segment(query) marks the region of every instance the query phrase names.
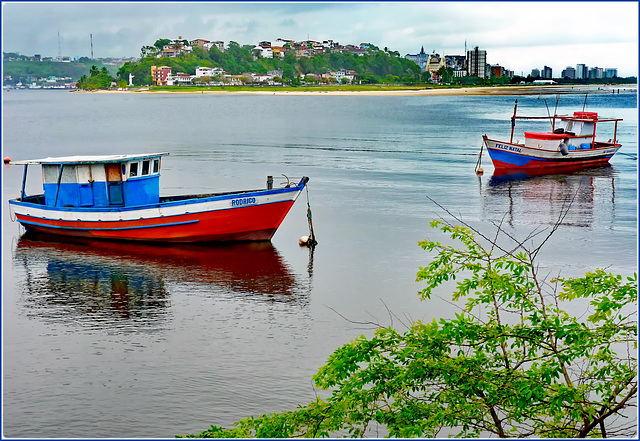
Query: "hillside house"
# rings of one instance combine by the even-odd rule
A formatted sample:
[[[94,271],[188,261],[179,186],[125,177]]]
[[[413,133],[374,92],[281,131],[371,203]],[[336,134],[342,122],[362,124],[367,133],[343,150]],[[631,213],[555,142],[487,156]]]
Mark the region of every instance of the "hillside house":
[[[197,47],[205,49],[206,47],[207,46],[211,47],[211,42],[208,40],[201,39],[197,39],[189,42],[189,44],[193,47]]]
[[[272,53],[272,57],[275,58],[284,59],[285,54],[287,51],[286,47],[280,46],[272,46],[271,49]]]
[[[252,53],[256,56],[262,58],[266,58],[270,59],[273,58],[273,51],[271,47],[270,46],[266,46],[258,45],[259,46],[255,46],[252,50]]]
[[[349,82],[353,82],[357,76],[357,74],[355,71],[342,69],[334,72],[329,70],[326,75],[327,77],[336,79],[339,82],[343,82],[343,80],[347,80]]]
[[[157,58],[165,58],[163,57],[170,58],[176,58],[181,52],[181,50],[172,48],[166,48],[162,50],[162,51],[158,53]]]
[[[174,75],[168,76],[166,85],[171,86],[188,84],[192,84],[195,77],[195,75],[191,75],[181,72],[179,72]]]
[[[215,67],[208,67],[196,66],[195,78],[199,78],[206,77],[213,78],[224,73],[223,69]]]

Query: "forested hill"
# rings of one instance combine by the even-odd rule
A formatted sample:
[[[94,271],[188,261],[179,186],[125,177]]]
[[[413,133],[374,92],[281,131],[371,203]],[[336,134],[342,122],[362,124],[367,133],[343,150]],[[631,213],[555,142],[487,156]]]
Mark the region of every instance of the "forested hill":
[[[98,61],[90,60],[86,62],[27,61],[18,60],[16,61],[3,61],[3,74],[5,77],[10,76],[13,83],[20,82],[26,83],[29,78],[68,77],[72,78],[73,81],[77,81],[81,76],[86,74],[94,64],[99,68],[106,67],[110,74],[115,75],[117,71],[117,67],[110,65],[104,65]]]
[[[320,54],[308,57],[297,58],[293,53],[287,52],[283,59],[273,58],[257,58],[251,53],[254,46],[248,45],[242,46],[232,41],[223,52],[214,46],[208,51],[195,46],[191,54],[179,54],[176,58],[157,58],[154,51],[136,62],[127,63],[118,70],[118,79],[129,81],[129,73],[134,75],[133,85],[151,84],[151,66],[170,66],[174,73],[181,72],[193,75],[197,66],[210,67],[219,67],[232,75],[240,75],[249,72],[265,74],[273,70],[282,70],[284,82],[295,83],[296,73],[309,74],[309,73],[324,74],[329,70],[334,71],[342,69],[355,71],[363,83],[377,83],[389,77],[395,77],[396,82],[418,82],[423,80],[420,67],[413,62],[397,55],[389,55],[385,52],[376,48],[361,56],[350,53],[338,53]]]

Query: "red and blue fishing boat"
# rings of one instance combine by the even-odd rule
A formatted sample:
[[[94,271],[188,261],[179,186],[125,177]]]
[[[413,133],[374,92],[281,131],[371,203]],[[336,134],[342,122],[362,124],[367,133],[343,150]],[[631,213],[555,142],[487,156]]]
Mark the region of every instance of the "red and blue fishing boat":
[[[603,118],[595,112],[575,112],[571,115],[557,115],[542,117],[516,116],[517,102],[516,100],[511,127],[511,136],[509,141],[491,139],[483,134],[483,141],[491,158],[496,171],[511,170],[540,171],[558,171],[608,165],[609,161],[620,148],[617,138],[617,124],[623,119],[615,118]],[[516,119],[549,119],[552,129],[548,132],[524,132],[524,142],[513,141]],[[612,137],[606,141],[596,139],[596,129],[604,122],[614,124]]]
[[[308,178],[304,177],[296,184],[286,184],[281,188],[273,188],[273,178],[268,176],[266,189],[190,195],[160,196],[160,181],[161,160],[167,153],[132,155],[77,156],[18,161],[10,161],[11,165],[25,165],[20,197],[9,201],[12,216],[29,231],[58,235],[101,239],[161,242],[200,242],[267,241],[271,239],[306,185]],[[26,196],[25,189],[29,165],[40,165],[42,170],[43,194]]]

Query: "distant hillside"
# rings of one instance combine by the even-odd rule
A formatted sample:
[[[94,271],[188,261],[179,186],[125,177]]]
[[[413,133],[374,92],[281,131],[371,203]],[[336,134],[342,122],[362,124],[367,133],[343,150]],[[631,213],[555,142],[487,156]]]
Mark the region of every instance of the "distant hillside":
[[[104,65],[99,62],[81,63],[83,62],[66,62],[44,61],[3,61],[3,76],[11,76],[13,83],[22,82],[26,82],[28,77],[31,76],[38,78],[47,78],[52,76],[59,77],[71,77],[73,81],[77,81],[90,70],[93,64],[100,69],[105,66],[112,76],[116,75],[118,69],[116,66]]]
[[[296,56],[293,50],[287,51],[282,59],[278,57],[264,58],[256,54],[254,45],[241,45],[232,41],[225,50],[221,51],[215,46],[208,50],[196,47],[188,53],[180,53],[176,56],[156,58],[167,51],[160,51],[163,42],[170,42],[166,39],[157,41],[155,46],[147,46],[143,48],[143,54],[147,48],[148,54],[136,62],[125,63],[118,71],[118,79],[128,81],[130,73],[134,75],[133,84],[138,85],[152,84],[151,65],[171,67],[174,73],[181,72],[193,75],[197,66],[208,67],[218,67],[233,75],[240,75],[247,72],[259,73],[263,74],[275,70],[281,71],[284,82],[295,85],[298,74],[324,74],[329,70],[338,70],[343,69],[355,71],[363,83],[378,83],[386,80],[395,83],[412,83],[424,80],[419,66],[412,61],[399,57],[397,53],[391,55],[374,47],[367,50],[362,49],[360,54],[346,53],[326,53],[309,56]]]

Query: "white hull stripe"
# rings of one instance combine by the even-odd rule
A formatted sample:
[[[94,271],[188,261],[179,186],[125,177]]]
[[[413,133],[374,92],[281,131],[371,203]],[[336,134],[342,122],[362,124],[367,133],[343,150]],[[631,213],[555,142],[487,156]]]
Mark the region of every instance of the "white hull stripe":
[[[255,203],[231,206],[231,200],[248,198],[247,194],[240,194],[221,200],[217,199],[202,202],[192,199],[186,201],[172,202],[168,204],[160,203],[148,208],[124,208],[120,207],[97,209],[85,209],[74,207],[67,208],[55,207],[46,207],[38,204],[13,200],[9,201],[13,208],[15,214],[26,215],[37,218],[59,221],[134,221],[142,219],[158,219],[189,214],[195,214],[223,210],[265,205],[290,201],[295,201],[301,190],[297,189],[283,194],[271,194],[255,196]]]

